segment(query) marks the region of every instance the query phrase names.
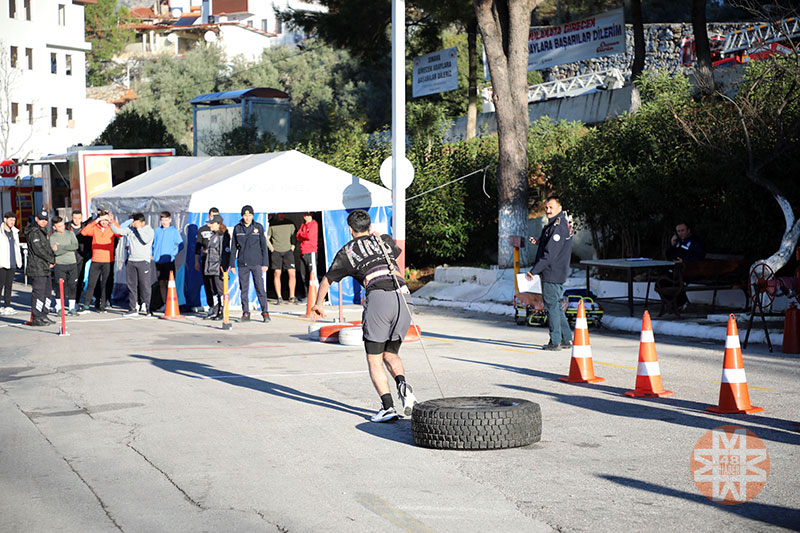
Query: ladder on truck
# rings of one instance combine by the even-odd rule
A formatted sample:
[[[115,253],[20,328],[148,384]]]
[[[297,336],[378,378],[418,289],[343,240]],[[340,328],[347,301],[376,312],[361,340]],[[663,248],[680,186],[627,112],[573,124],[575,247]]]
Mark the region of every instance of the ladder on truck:
[[[771,24],[762,24],[731,32],[727,35],[721,52],[724,55],[740,51],[749,49],[755,46],[767,44],[797,37],[800,37],[800,20],[794,17],[775,22]]]

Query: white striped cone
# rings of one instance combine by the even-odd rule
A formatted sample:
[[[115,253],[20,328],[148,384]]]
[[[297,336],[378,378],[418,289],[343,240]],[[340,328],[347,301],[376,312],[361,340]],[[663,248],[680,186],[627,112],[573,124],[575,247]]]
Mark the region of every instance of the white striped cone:
[[[734,315],[729,316],[725,348],[723,368],[718,406],[707,407],[706,411],[719,414],[744,413],[749,414],[764,411],[762,407],[755,407],[751,405],[749,395],[737,327]]]
[[[583,300],[580,300],[578,308],[572,350],[569,376],[558,377],[559,380],[572,383],[595,383],[604,381],[604,378],[594,376],[591,348],[588,331],[588,327]]]
[[[664,390],[662,384],[660,371],[649,312],[646,309],[644,312],[640,340],[639,357],[638,361],[636,382],[634,390],[625,391],[624,395],[632,397],[662,397],[672,395],[672,391]]]

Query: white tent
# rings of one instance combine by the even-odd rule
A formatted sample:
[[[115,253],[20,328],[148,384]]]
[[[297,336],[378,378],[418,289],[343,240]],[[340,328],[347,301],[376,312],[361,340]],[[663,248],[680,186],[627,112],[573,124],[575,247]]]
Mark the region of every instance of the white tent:
[[[197,229],[205,223],[209,207],[217,207],[229,229],[239,222],[242,205],[253,205],[256,220],[267,227],[267,213],[321,211],[326,264],[330,263],[335,253],[350,237],[346,222],[348,211],[359,208],[369,211],[377,230],[389,233],[391,210],[391,190],[364,180],[296,151],[292,150],[267,154],[219,157],[171,157],[160,160],[157,167],[92,198],[93,212],[98,204],[105,204],[120,220],[136,212],[144,212],[151,226],[157,227],[160,211],[170,211],[174,224],[181,230],[185,240],[184,253],[193,256]],[[205,303],[200,273],[194,270],[192,259],[189,269],[183,268],[180,255],[176,267],[180,302],[194,307]],[[343,283],[343,302],[359,301],[360,295],[357,287]],[[231,281],[231,305],[239,305],[238,280],[234,274]],[[123,267],[124,247],[117,247],[117,270]],[[125,292],[124,281],[114,288]],[[258,302],[251,286],[251,302]],[[119,274],[116,279],[122,281],[125,277]],[[334,302],[339,293],[333,292]]]

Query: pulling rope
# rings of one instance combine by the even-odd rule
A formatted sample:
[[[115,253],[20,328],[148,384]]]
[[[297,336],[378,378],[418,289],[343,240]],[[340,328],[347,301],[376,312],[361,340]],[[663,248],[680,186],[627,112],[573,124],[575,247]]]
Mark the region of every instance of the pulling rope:
[[[410,201],[424,195],[428,194],[451,184],[455,183],[480,172],[483,172],[483,191],[487,198],[490,198],[489,194],[486,191],[486,171],[492,166],[487,164],[487,166],[469,173],[453,180],[447,182],[441,185],[432,188],[428,190],[410,197],[406,199],[406,202]]]
[[[444,394],[441,387],[438,377],[434,369],[429,356],[423,342],[421,330],[415,322],[406,298],[402,296],[400,285],[395,274],[397,270],[395,265],[392,261],[385,246],[383,240],[373,235],[370,236],[376,243],[381,250],[388,265],[391,278],[394,282],[395,286],[403,301],[411,319],[412,326],[418,331],[420,344],[430,368],[438,389],[442,398],[444,398]]]

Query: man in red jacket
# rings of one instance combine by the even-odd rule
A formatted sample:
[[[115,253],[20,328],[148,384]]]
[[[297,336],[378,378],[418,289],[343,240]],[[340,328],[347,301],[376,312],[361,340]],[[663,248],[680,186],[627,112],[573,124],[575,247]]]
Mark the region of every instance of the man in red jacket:
[[[84,295],[84,301],[80,313],[86,313],[89,309],[89,305],[94,294],[95,288],[98,282],[100,283],[100,300],[96,303],[100,313],[106,313],[106,288],[112,272],[112,266],[114,258],[114,248],[116,236],[109,226],[112,217],[107,207],[101,204],[98,208],[98,216],[86,225],[81,231],[81,235],[92,238],[92,255],[88,281]]]
[[[301,256],[302,260],[300,269],[301,285],[308,290],[311,273],[316,273],[316,256],[318,249],[318,224],[312,217],[310,212],[303,213],[304,222],[297,232],[296,237],[300,245]]]

